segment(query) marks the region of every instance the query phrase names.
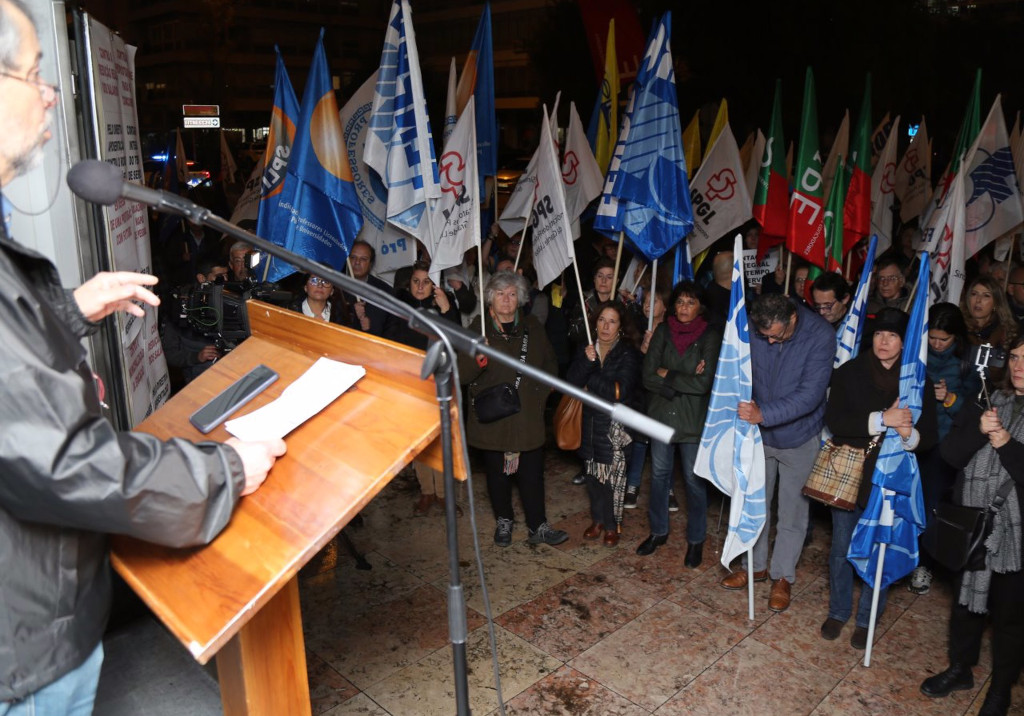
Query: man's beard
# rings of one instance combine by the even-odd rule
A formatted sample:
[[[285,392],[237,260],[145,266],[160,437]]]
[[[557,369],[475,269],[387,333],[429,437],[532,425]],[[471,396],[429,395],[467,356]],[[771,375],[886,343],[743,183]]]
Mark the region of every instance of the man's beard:
[[[48,111],[45,122],[36,139],[31,145],[13,157],[8,160],[15,176],[21,176],[41,166],[43,158],[43,146],[48,138],[48,133],[52,124],[52,116]]]

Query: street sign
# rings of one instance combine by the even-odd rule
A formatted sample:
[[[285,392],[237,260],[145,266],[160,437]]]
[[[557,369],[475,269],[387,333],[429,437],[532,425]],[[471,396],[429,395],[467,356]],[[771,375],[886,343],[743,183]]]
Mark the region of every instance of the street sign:
[[[220,128],[220,118],[216,116],[212,117],[184,117],[183,122],[183,128]]]
[[[182,106],[183,116],[192,116],[215,117],[220,115],[219,105],[186,104]]]

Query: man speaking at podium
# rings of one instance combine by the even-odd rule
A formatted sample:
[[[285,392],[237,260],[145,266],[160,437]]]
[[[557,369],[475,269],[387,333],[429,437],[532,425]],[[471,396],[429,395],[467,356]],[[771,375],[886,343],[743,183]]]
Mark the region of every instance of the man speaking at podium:
[[[34,23],[22,0],[0,0],[0,399],[0,716],[91,714],[102,661],[101,641],[109,611],[111,581],[105,533],[119,533],[175,547],[207,543],[226,525],[240,496],[256,491],[285,445],[281,440],[262,443],[162,441],[144,434],[117,432],[101,414],[101,404],[80,338],[98,329],[100,320],[120,309],[142,317],[137,301],[155,306],[159,299],[145,287],[157,283],[154,276],[124,272],[99,274],[73,291],[62,289],[54,265],[44,257],[15,243],[8,232],[9,207],[1,190],[37,161],[43,143],[50,138],[48,112],[57,102],[57,88],[39,78],[40,46]]]

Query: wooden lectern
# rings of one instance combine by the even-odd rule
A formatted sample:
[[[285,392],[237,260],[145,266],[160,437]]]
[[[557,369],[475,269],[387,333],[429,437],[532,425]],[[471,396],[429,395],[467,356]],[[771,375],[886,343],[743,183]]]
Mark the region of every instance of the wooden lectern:
[[[325,323],[254,300],[247,304],[252,335],[137,427],[160,438],[181,437],[195,441],[230,438],[223,425],[205,437],[193,428],[187,418],[224,388],[261,362],[279,373],[280,379],[236,415],[242,415],[272,401],[321,356],[364,366],[368,374],[324,410],[287,436],[288,453],[276,463],[262,489],[241,500],[227,528],[204,548],[172,549],[124,537],[113,538],[112,563],[118,572],[201,664],[216,654],[224,714],[311,714],[296,573],[324,546],[414,457],[441,470],[440,417],[433,381],[419,379],[423,352],[366,334]],[[467,477],[460,443],[454,446],[456,478]]]

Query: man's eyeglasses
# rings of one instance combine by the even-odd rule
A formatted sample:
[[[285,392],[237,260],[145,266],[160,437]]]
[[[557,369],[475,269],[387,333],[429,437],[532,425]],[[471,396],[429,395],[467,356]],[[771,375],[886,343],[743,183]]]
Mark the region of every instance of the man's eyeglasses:
[[[37,76],[35,78],[27,77],[23,77],[9,72],[0,70],[0,76],[5,77],[19,81],[35,86],[39,92],[41,97],[46,104],[50,104],[56,101],[60,91],[59,86],[44,82]]]
[[[891,283],[899,281],[903,277],[898,275],[889,275],[885,276],[878,276],[877,281],[881,283]]]
[[[823,313],[831,312],[837,301],[831,301],[833,302],[821,303],[817,303],[813,304],[815,309],[820,312],[825,312]]]
[[[783,325],[781,332],[777,335],[769,333],[762,333],[760,329],[755,330],[755,334],[762,339],[768,341],[778,343],[785,342],[790,337],[786,335],[789,331],[789,323]]]
[[[331,287],[332,285],[326,280],[322,278],[316,276],[312,276],[308,279],[308,283],[313,286],[322,287]]]

